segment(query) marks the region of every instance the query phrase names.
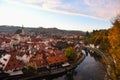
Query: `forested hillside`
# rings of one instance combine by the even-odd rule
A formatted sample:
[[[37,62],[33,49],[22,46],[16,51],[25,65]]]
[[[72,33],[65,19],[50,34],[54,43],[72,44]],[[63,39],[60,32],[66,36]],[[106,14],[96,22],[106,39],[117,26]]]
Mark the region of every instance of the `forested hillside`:
[[[118,80],[120,80],[120,15],[118,15],[112,22],[112,27],[110,29],[106,30],[93,30],[93,32],[89,33],[87,33],[85,40],[86,43],[91,43],[96,45],[100,45],[100,49],[104,51],[105,53],[109,53],[109,54],[113,59],[115,63],[116,72],[116,76]]]
[[[109,52],[112,56],[116,63],[116,69],[117,73],[116,71],[118,79],[120,80],[120,16],[117,16],[115,20],[113,22],[113,26],[108,32],[108,38],[110,45]]]

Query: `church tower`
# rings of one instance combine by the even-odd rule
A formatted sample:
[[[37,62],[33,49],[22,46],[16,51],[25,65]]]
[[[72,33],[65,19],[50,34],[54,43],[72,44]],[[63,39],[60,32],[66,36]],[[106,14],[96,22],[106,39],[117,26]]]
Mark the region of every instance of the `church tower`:
[[[24,35],[25,35],[24,26],[22,25],[21,31],[22,30],[21,34]]]

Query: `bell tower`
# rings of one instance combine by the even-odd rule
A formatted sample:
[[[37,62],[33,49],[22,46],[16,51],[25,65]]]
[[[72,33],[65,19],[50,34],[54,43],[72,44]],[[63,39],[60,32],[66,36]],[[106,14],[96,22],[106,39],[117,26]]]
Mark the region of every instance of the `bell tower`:
[[[24,28],[23,24],[21,30],[22,30],[21,34],[24,35],[25,33]]]

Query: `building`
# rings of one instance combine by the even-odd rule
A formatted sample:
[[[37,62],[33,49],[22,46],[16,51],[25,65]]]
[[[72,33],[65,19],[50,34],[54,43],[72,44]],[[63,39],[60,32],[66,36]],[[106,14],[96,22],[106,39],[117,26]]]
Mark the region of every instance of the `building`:
[[[21,42],[25,42],[29,40],[30,38],[30,37],[26,35],[23,27],[20,29],[18,29],[12,37],[12,39],[10,43],[12,44],[10,45],[15,45],[20,43]]]

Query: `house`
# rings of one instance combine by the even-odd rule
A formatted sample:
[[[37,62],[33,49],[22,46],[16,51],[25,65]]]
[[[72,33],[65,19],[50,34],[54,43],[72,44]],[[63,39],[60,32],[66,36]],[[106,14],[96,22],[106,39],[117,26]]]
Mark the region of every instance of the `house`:
[[[1,56],[0,61],[0,67],[2,70],[6,70],[5,69],[11,57],[11,55],[9,54],[5,54]]]
[[[17,59],[16,60],[16,56],[11,56],[8,61],[8,62],[4,68],[3,70],[7,72],[13,72],[15,70],[19,70],[25,66],[25,64],[21,61]]]
[[[32,56],[32,55],[23,54],[22,56],[16,56],[16,59],[25,63],[28,63],[30,59]]]

